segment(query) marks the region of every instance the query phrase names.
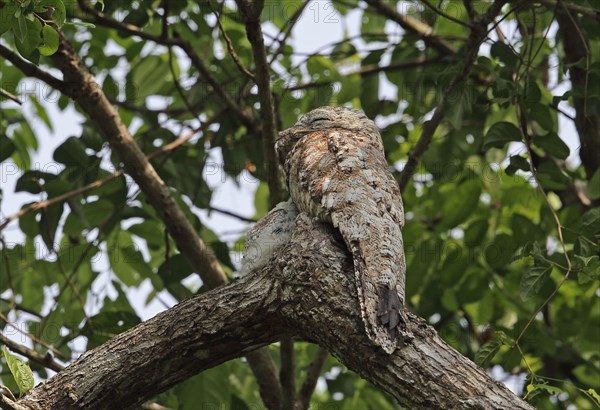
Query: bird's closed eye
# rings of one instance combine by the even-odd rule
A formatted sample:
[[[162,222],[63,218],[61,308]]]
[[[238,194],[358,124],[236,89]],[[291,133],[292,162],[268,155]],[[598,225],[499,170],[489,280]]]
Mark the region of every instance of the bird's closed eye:
[[[329,120],[329,118],[322,117],[324,118],[317,118],[311,121],[310,125],[313,127],[317,127],[323,125],[331,120]]]

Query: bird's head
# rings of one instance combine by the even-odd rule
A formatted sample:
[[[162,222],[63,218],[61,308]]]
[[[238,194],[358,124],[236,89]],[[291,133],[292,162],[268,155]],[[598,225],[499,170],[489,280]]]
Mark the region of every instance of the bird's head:
[[[365,115],[362,111],[341,107],[335,107],[325,106],[314,109],[302,116],[295,125],[279,133],[280,137],[276,142],[275,146],[280,163],[284,163],[288,153],[292,150],[294,146],[303,136],[316,131],[335,128],[343,129],[355,132],[358,134],[367,134],[373,136],[378,136],[381,141],[379,131],[374,122]]]

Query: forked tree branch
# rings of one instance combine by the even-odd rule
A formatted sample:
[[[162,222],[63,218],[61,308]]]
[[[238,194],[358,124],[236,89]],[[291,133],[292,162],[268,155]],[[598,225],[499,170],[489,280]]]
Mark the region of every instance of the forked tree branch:
[[[47,381],[32,390],[12,408],[43,410],[54,409],[129,409],[195,374],[287,336],[296,335],[317,343],[337,357],[343,364],[388,393],[407,408],[499,409],[533,409],[502,385],[493,380],[481,369],[450,347],[421,319],[410,313],[407,328],[412,336],[390,356],[371,342],[365,332],[358,305],[351,259],[344,245],[336,242],[333,228],[301,214],[297,219],[294,235],[290,243],[277,252],[269,265],[239,281],[192,298],[117,336],[103,345],[84,354],[81,358]]]

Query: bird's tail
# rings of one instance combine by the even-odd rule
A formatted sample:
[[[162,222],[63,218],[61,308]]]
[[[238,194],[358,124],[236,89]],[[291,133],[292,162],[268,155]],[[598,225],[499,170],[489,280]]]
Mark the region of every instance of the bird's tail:
[[[388,353],[393,353],[397,345],[398,327],[401,321],[401,317],[402,301],[398,293],[397,289],[386,284],[377,283],[377,276],[367,271],[368,268],[362,253],[360,243],[354,242],[350,245],[353,257],[355,277],[355,281],[360,302],[362,317],[368,337],[376,344],[380,346]]]

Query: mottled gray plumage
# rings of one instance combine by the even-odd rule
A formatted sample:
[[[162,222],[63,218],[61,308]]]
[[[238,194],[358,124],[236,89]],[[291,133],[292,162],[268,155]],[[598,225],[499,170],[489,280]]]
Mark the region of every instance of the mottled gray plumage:
[[[361,310],[367,333],[371,339],[389,353],[393,352],[396,346],[397,328],[402,319],[401,310],[404,298],[405,263],[401,228],[405,222],[399,187],[389,170],[384,154],[382,141],[377,126],[361,112],[344,108],[322,107],[305,114],[293,127],[281,132],[276,148],[279,159],[284,168],[290,194],[299,210],[331,223],[340,231],[353,257],[356,282]]]
[[[241,269],[239,275],[244,276],[267,265],[268,262],[275,251],[280,247],[288,243],[291,238],[295,219],[298,214],[298,210],[291,200],[280,203],[250,229],[247,234]]]

